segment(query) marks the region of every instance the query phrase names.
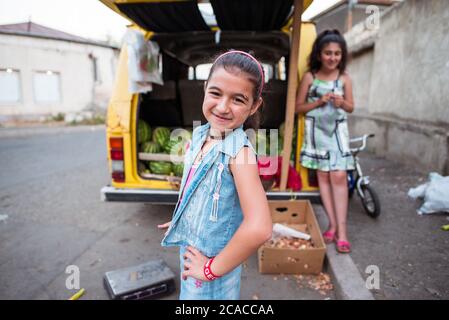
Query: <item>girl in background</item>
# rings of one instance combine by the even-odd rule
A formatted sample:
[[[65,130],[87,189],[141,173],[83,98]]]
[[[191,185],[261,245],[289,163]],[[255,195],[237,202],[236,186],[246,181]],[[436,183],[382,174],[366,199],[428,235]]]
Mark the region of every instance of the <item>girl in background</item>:
[[[351,77],[346,71],[347,55],[347,48],[345,40],[338,30],[325,30],[315,40],[309,60],[309,71],[304,75],[299,88],[296,104],[296,112],[305,113],[305,128],[303,144],[301,151],[301,166],[317,170],[317,174],[321,198],[329,220],[329,226],[327,231],[322,234],[327,244],[335,241],[337,251],[341,253],[350,253],[351,245],[348,239],[347,228],[348,195],[347,178],[347,170],[354,170],[354,160],[349,148],[349,137],[347,123],[347,113],[351,113],[354,109]]]

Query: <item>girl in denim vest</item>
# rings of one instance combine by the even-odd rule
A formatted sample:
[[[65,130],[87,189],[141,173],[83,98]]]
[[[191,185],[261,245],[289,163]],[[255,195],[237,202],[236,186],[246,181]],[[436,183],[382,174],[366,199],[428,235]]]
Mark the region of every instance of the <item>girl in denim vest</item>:
[[[184,160],[184,171],[180,191],[180,198],[177,204],[171,221],[157,227],[168,228],[161,246],[180,246],[181,286],[179,299],[239,299],[240,295],[241,264],[254,253],[257,248],[271,237],[272,223],[266,195],[259,177],[256,154],[244,130],[248,128],[257,129],[259,112],[262,102],[261,94],[264,82],[264,74],[260,63],[252,56],[245,52],[232,50],[221,55],[215,60],[204,88],[205,94],[202,109],[204,115],[208,122],[194,129],[191,143]]]

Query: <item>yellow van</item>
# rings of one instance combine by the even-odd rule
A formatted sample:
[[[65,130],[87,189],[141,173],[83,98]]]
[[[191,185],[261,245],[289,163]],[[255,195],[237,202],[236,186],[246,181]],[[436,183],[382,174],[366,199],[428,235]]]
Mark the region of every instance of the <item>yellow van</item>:
[[[109,169],[111,174],[111,183],[101,189],[102,199],[106,201],[124,201],[175,204],[178,199],[180,177],[173,163],[167,167],[157,164],[169,162],[164,152],[146,148],[142,139],[148,140],[150,146],[155,141],[154,136],[166,130],[172,131],[179,128],[191,131],[195,121],[200,120],[203,125],[206,121],[202,113],[203,85],[214,56],[228,49],[242,50],[254,54],[263,64],[266,75],[262,129],[278,129],[288,117],[294,118],[296,129],[294,135],[288,134],[283,145],[291,143],[292,149],[289,158],[300,178],[302,185],[300,190],[289,189],[281,186],[265,185],[268,199],[277,200],[296,198],[319,201],[319,193],[313,172],[301,167],[298,160],[302,141],[303,118],[287,112],[287,94],[289,82],[289,64],[292,50],[293,11],[293,0],[273,0],[269,1],[247,0],[174,1],[116,0],[100,0],[111,9],[131,21],[130,27],[142,32],[146,41],[156,43],[159,48],[157,63],[163,84],[152,84],[152,91],[131,94],[129,86],[129,69],[128,46],[124,43],[120,54],[113,93],[108,107],[107,118],[107,145]],[[306,69],[306,61],[316,35],[315,26],[311,23],[300,22],[300,37],[297,44],[297,70],[290,76],[300,78]],[[312,0],[295,0],[302,12],[311,4]]]

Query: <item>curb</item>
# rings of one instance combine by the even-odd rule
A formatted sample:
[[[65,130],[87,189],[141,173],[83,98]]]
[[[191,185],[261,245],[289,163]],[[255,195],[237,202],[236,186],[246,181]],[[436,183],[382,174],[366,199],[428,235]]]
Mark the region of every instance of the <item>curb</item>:
[[[338,300],[375,300],[373,294],[366,288],[365,281],[356,266],[349,254],[339,254],[333,245],[327,245],[326,259],[329,272],[333,282],[336,296]],[[327,226],[327,217],[323,207],[320,205],[314,205],[314,209],[320,228]]]
[[[8,128],[0,128],[0,138],[7,138],[26,137],[45,134],[69,133],[73,132],[92,131],[102,130],[105,129],[105,125],[81,125],[79,126],[52,126],[44,127],[46,126],[32,127]]]

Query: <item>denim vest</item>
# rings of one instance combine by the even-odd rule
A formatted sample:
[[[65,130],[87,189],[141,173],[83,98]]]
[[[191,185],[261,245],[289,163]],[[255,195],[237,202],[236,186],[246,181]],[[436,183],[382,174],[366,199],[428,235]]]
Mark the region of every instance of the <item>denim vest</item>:
[[[161,244],[163,246],[185,246],[190,245],[198,249],[205,255],[210,257],[215,256],[223,249],[232,237],[243,220],[243,216],[234,180],[229,168],[230,158],[235,158],[242,147],[248,146],[256,153],[241,125],[231,133],[226,136],[224,140],[216,142],[207,153],[197,169],[180,202],[178,196],[178,202],[173,213],[172,222]],[[211,124],[207,123],[198,127],[193,131],[191,146],[185,157],[183,175],[179,194],[182,195],[189,170],[200,150],[207,136]]]

